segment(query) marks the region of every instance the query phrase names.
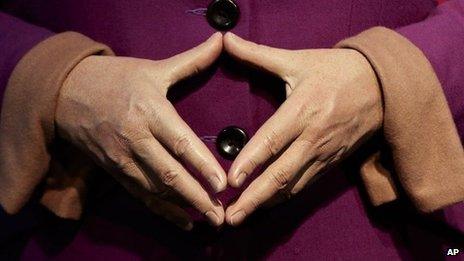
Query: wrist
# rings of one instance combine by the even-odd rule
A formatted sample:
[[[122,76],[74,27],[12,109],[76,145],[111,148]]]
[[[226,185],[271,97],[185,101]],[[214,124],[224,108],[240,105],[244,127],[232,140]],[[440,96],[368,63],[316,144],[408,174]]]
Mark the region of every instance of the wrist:
[[[9,115],[1,119],[0,152],[0,173],[10,173],[15,175],[4,175],[0,182],[1,186],[0,201],[9,213],[17,212],[28,199],[36,186],[40,183],[48,172],[50,159],[49,148],[55,137],[55,114],[57,98],[62,84],[68,73],[83,58],[94,53],[111,54],[109,48],[77,33],[67,32],[52,36],[41,42],[31,49],[20,61],[16,66],[10,78],[3,102],[2,115]],[[28,159],[27,164],[24,164],[24,159]]]

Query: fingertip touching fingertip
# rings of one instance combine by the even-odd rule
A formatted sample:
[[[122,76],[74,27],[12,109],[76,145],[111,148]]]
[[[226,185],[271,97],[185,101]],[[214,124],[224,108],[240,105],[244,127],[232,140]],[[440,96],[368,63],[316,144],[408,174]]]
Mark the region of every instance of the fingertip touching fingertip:
[[[222,40],[223,34],[220,32],[216,32],[212,34],[209,38],[209,40],[213,40],[217,38],[221,38]]]
[[[228,37],[228,38],[232,37],[232,38],[237,36],[237,35],[231,32],[226,32],[224,35],[224,37]]]
[[[237,37],[236,35],[230,32],[228,32],[224,34],[223,39],[223,44],[225,49],[227,50],[231,48],[232,46],[230,45],[234,43],[233,42]]]

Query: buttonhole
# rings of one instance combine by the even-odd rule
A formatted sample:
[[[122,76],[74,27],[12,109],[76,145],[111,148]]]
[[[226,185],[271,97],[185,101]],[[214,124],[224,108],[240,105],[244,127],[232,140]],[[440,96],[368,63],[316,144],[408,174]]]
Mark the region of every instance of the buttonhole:
[[[200,139],[205,142],[216,142],[217,136],[201,136]]]
[[[195,8],[197,9],[192,9],[184,11],[187,12],[185,13],[197,15],[206,16],[207,8]]]

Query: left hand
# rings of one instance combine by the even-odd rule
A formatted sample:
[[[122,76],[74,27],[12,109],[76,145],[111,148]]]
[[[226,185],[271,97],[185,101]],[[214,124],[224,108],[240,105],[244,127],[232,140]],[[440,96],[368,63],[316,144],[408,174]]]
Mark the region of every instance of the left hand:
[[[256,44],[242,39],[231,33],[224,35],[224,48],[233,57],[276,75],[286,82],[287,99],[276,112],[257,132],[237,157],[233,163],[228,174],[228,183],[235,188],[241,186],[248,175],[271,158],[276,157],[269,167],[246,188],[237,201],[226,209],[226,222],[232,225],[238,225],[257,208],[276,198],[287,198],[299,192],[315,174],[335,163],[345,156],[364,140],[381,127],[383,115],[380,89],[375,73],[366,58],[358,51],[347,49],[328,49],[284,50]]]
[[[189,231],[193,227],[192,217],[181,207],[185,202],[202,214],[214,226],[222,226],[224,219],[224,209],[220,202],[213,198],[194,176],[188,171],[185,165],[190,166],[203,176],[216,192],[224,190],[227,185],[225,172],[206,146],[181,117],[166,96],[169,89],[178,82],[196,74],[212,65],[221,54],[223,41],[221,33],[215,33],[209,39],[198,46],[169,58],[157,61],[127,57],[90,56],[82,60],[69,74],[61,89],[57,104],[55,121],[59,135],[80,149],[108,172],[132,194],[143,201],[155,213]]]

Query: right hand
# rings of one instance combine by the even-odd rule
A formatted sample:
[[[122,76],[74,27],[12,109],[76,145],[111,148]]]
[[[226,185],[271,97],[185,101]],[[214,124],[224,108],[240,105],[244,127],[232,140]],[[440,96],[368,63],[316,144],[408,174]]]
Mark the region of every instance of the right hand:
[[[187,172],[178,159],[196,169],[209,183],[216,192],[224,190],[227,184],[226,174],[209,150],[176,112],[174,107],[166,98],[167,91],[175,83],[195,74],[211,65],[218,57],[222,50],[222,34],[216,33],[205,42],[192,49],[164,60],[156,61],[124,57],[90,56],[81,61],[70,73],[61,89],[56,112],[56,124],[60,135],[74,144],[95,159],[97,163],[108,171],[130,192],[145,202],[151,210],[185,229],[191,229],[193,225],[191,217],[173,199],[180,197],[204,215],[213,226],[220,226],[224,221],[224,210],[220,202],[210,196],[197,180]]]

